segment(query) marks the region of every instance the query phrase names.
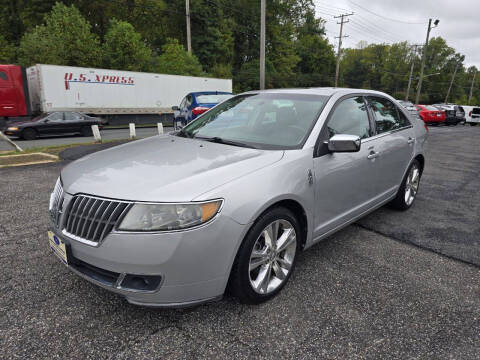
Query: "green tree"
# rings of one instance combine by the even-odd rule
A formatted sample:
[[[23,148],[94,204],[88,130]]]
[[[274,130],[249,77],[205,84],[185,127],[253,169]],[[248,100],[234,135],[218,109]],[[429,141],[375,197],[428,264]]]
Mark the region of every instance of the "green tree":
[[[216,67],[231,68],[233,61],[233,52],[234,40],[232,30],[236,24],[233,19],[225,16],[229,9],[227,8],[222,8],[222,2],[219,0],[200,0],[192,3],[191,10],[192,14],[202,14],[202,17],[194,16],[193,20],[192,37],[192,44],[193,52],[203,67],[204,71],[211,72]]]
[[[11,44],[1,35],[0,36],[0,63],[10,63],[14,62],[15,56],[15,47]]]
[[[200,64],[195,56],[188,53],[183,46],[179,44],[178,40],[169,38],[162,48],[162,53],[157,60],[154,68],[156,72],[170,74],[187,75],[196,76],[205,75]]]
[[[151,69],[153,60],[152,55],[152,51],[146,46],[139,33],[137,33],[131,24],[127,22],[114,19],[110,22],[110,26],[105,36],[105,39],[102,47],[103,65],[108,68],[115,69],[135,71],[147,71]]]
[[[95,66],[99,65],[100,59],[100,46],[98,38],[90,32],[90,25],[83,17],[77,8],[73,6],[68,7],[60,3],[56,3],[51,12],[45,18],[45,24],[36,26],[34,30],[25,34],[22,39],[18,51],[18,59],[21,64],[27,66],[36,63],[58,64],[76,66]]]
[[[313,10],[306,13],[305,20],[297,29],[298,35],[295,44],[296,53],[300,59],[295,69],[297,76],[297,81],[296,86],[304,87],[313,86],[330,86],[334,84],[335,60],[335,54],[332,46],[325,37],[325,33],[324,22],[320,19],[315,18],[315,14]]]

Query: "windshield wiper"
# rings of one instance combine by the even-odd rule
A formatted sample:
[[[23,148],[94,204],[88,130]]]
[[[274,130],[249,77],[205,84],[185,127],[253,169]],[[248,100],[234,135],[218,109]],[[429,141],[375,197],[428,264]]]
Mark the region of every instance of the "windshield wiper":
[[[255,146],[241,142],[225,139],[224,139],[220,137],[209,137],[195,136],[196,139],[204,140],[206,141],[223,144],[228,145],[243,147],[252,148],[256,148]]]
[[[193,136],[187,133],[183,127],[181,130],[176,133],[176,135],[181,137],[192,138]]]

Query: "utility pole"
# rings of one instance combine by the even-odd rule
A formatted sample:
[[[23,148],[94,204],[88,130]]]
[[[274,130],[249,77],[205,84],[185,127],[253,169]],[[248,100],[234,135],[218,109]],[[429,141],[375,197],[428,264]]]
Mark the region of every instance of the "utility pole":
[[[191,53],[191,36],[190,21],[190,17],[189,0],[186,0],[186,22],[187,40],[187,50],[190,55]]]
[[[469,94],[468,103],[470,105],[471,100],[473,92],[473,90],[475,79],[477,72],[476,70],[473,75],[473,77],[471,85]]]
[[[417,53],[417,47],[421,45],[413,45],[414,49],[414,53],[412,57],[412,62],[410,72],[407,89],[405,97],[405,101],[408,101],[412,78],[413,74],[415,59],[415,57]]]
[[[354,14],[355,13],[351,13],[347,14],[342,14],[338,16],[334,16],[334,18],[341,18],[340,22],[337,22],[337,24],[340,24],[340,32],[338,37],[335,37],[339,39],[337,55],[336,71],[335,76],[335,87],[339,86],[338,85],[339,70],[340,62],[341,50],[342,42],[342,38],[347,37],[349,36],[347,35],[343,35],[343,27],[344,23],[348,23],[349,21],[350,20],[345,20],[345,18]]]
[[[445,104],[447,104],[448,97],[449,97],[452,86],[456,75],[459,64],[458,62],[455,67],[455,69],[449,86],[445,99]]]
[[[425,64],[427,51],[430,32],[432,28],[432,19],[430,18],[429,20],[426,38],[425,44],[423,49],[421,67],[419,81],[417,88],[417,91],[415,103],[418,104],[419,102],[423,78]],[[439,21],[438,19],[434,21],[434,27],[438,26]]]
[[[265,27],[266,5],[266,0],[261,0],[261,18],[260,41],[260,90],[263,90],[265,87]]]

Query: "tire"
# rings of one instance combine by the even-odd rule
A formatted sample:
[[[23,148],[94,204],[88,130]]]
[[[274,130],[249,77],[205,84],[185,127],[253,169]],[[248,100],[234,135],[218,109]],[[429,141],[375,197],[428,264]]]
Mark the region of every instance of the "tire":
[[[470,126],[475,126],[478,124],[476,123],[470,122],[470,124],[469,122]]]
[[[417,195],[421,177],[422,173],[421,167],[419,161],[415,159],[411,164],[408,169],[402,182],[395,198],[391,201],[389,205],[393,208],[399,210],[404,211],[410,208],[413,204],[415,200]],[[416,179],[412,180],[411,175]],[[414,174],[417,170],[416,178]],[[407,191],[411,191],[408,196]]]
[[[92,136],[93,134],[91,127],[85,126],[84,125],[81,129],[81,135],[85,137]]]
[[[27,128],[22,131],[22,138],[26,140],[33,140],[37,138],[37,132],[35,129],[31,128]]]
[[[252,304],[258,304],[266,301],[277,295],[286,284],[294,269],[299,251],[302,235],[299,224],[294,214],[289,210],[283,207],[276,207],[261,215],[249,231],[243,241],[237,254],[230,277],[229,288],[232,294],[238,298],[241,303]],[[270,243],[269,239],[276,226],[277,240]],[[285,249],[277,251],[277,244]],[[283,234],[286,242],[281,243]],[[275,244],[269,247],[268,243]]]

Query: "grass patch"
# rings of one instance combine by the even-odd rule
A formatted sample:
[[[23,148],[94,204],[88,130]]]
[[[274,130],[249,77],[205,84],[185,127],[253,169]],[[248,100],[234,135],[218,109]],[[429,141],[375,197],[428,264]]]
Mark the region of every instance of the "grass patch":
[[[129,124],[124,124],[120,125],[109,125],[103,126],[102,130],[115,129],[127,129],[129,128]],[[150,124],[135,124],[135,128],[155,128],[157,127],[157,123],[154,123]],[[173,122],[164,122],[163,125],[164,128],[169,127],[173,127]]]
[[[36,152],[38,153],[21,154],[17,154],[9,156],[4,156],[0,157],[0,168],[4,167],[25,165],[47,163],[51,162],[55,162],[59,159],[57,156],[50,154],[42,153]]]
[[[27,149],[23,152],[17,152],[13,150],[11,151],[0,152],[0,157],[8,156],[13,155],[19,155],[35,153],[44,153],[58,156],[57,155],[62,151],[68,148],[79,146],[96,144],[96,142],[89,142],[87,143],[79,143],[67,144],[48,146],[40,147],[36,147]],[[121,142],[126,140],[123,139],[113,139],[109,140],[103,140],[102,143]]]

